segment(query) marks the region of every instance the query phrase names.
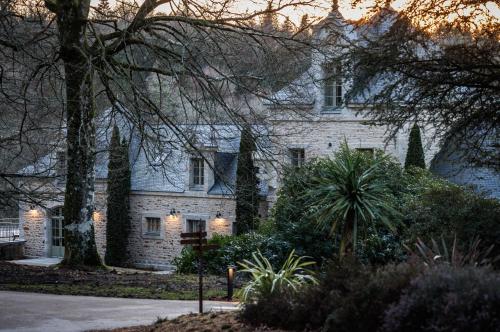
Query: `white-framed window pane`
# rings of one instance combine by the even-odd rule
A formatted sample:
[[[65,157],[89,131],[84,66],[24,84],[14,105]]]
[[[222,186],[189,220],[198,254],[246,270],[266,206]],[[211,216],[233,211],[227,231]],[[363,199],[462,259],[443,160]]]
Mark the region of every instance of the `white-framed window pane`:
[[[331,63],[324,67],[324,107],[336,107],[341,105],[343,101],[342,98],[343,91],[342,84],[341,68],[340,64],[335,64]]]
[[[159,235],[160,234],[161,226],[161,219],[157,217],[146,217],[146,230],[147,234],[151,234],[151,235],[155,234]]]
[[[201,158],[192,158],[191,160],[192,174],[192,184],[198,186],[200,186],[204,184],[204,160]]]

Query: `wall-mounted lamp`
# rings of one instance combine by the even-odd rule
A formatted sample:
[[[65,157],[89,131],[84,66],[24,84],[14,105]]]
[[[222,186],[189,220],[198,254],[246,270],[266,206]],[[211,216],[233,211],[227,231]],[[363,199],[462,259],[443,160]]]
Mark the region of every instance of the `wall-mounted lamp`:
[[[180,211],[176,211],[175,208],[172,208],[170,211],[169,216],[172,217],[177,217],[177,215],[179,212]]]
[[[216,219],[218,219],[222,218],[222,213],[219,211],[217,211],[216,215]]]
[[[34,204],[30,204],[29,207],[30,210],[35,210],[36,206]]]

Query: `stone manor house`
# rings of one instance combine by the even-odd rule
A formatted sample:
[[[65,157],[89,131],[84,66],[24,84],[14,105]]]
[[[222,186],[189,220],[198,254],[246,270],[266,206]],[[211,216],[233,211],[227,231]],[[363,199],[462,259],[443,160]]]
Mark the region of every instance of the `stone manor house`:
[[[205,158],[193,155],[187,150],[173,152],[175,158],[166,175],[151,167],[133,138],[130,145],[131,165],[132,173],[130,203],[131,231],[129,241],[130,265],[144,267],[169,268],[173,259],[181,252],[180,233],[203,227],[210,236],[215,233],[230,234],[235,231],[235,202],[233,194],[235,184],[240,132],[236,126],[222,125],[198,125],[196,131],[198,147]],[[274,98],[287,108],[305,113],[308,117],[292,116],[277,106],[261,102],[259,107],[277,115],[269,119],[269,127],[273,128],[276,139],[268,142],[277,153],[273,158],[268,158],[263,154],[256,154],[255,161],[258,171],[262,199],[259,214],[266,218],[270,206],[275,202],[280,179],[280,165],[287,164],[298,166],[314,157],[331,156],[345,139],[351,147],[370,153],[376,149],[381,149],[404,163],[408,141],[409,129],[400,132],[396,138],[386,141],[386,127],[370,125],[362,115],[356,115],[360,105],[355,103],[345,104],[343,95],[346,89],[342,80],[326,70],[338,71],[338,67],[326,66],[324,58],[313,52],[312,66],[297,81],[303,89],[297,97],[289,98],[294,82],[277,93]],[[63,223],[61,200],[45,202],[45,208],[23,205],[20,209],[21,237],[25,239],[25,255],[36,257],[59,257],[64,254]],[[500,179],[485,170],[472,172],[464,171],[451,164],[449,156],[439,151],[438,145],[429,140],[428,129],[422,127],[426,164],[440,174],[447,175],[451,180],[461,183],[474,183],[486,189],[493,189],[492,194],[500,197],[498,186]],[[94,216],[96,239],[99,253],[103,258],[106,245],[106,190],[107,156],[101,156],[96,163],[96,209]],[[333,11],[314,28],[314,38],[320,40],[328,37],[332,29],[339,29],[348,34],[354,34],[360,29],[345,21],[337,10]],[[46,157],[43,162],[65,164],[63,151]],[[110,141],[110,128],[100,136],[100,145]],[[121,128],[122,134],[128,130]],[[376,30],[380,27],[369,27]]]

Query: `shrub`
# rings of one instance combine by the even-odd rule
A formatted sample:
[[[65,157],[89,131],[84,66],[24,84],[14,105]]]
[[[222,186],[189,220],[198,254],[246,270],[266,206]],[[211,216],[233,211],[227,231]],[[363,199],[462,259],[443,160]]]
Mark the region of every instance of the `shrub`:
[[[269,236],[257,233],[249,233],[237,236],[223,235],[214,234],[208,242],[210,244],[218,244],[220,248],[203,253],[204,268],[206,272],[220,275],[225,274],[228,265],[235,265],[239,262],[252,257],[252,253],[259,250],[266,256],[274,267],[280,266],[286,258],[286,253],[290,251],[288,243],[281,240],[275,236],[269,235]],[[196,252],[190,247],[184,247],[179,256],[174,259],[174,263],[178,273],[197,273],[197,259]]]
[[[320,264],[331,258],[339,249],[340,236],[336,234],[330,235],[328,229],[324,230],[318,225],[316,212],[308,195],[312,189],[317,188],[320,183],[318,179],[324,177],[325,170],[332,168],[334,161],[330,159],[315,159],[300,167],[286,170],[280,190],[272,214],[277,236],[283,240],[290,243],[290,247],[295,248],[298,254],[310,256]],[[386,230],[382,227],[373,227],[369,224],[362,234],[363,241],[358,241],[357,255],[362,261],[379,264],[401,260],[403,252],[401,249],[398,236]],[[385,191],[384,195],[388,205],[397,206],[397,194],[402,190],[404,181],[403,173],[400,165],[395,161],[389,158],[379,158],[377,162],[379,167],[374,170],[373,176],[382,180],[385,184]],[[374,162],[364,154],[351,151],[359,164],[370,165]]]
[[[500,275],[484,268],[476,268],[472,267],[458,268],[447,266],[440,266],[429,270],[421,276],[417,277],[405,291],[400,300],[386,311],[384,319],[383,330],[388,332],[395,331],[452,331],[459,332],[500,331]]]
[[[463,252],[458,248],[456,236],[451,246],[447,244],[442,236],[440,243],[431,238],[431,246],[426,245],[422,240],[418,239],[416,245],[415,243],[416,250],[414,251],[409,248],[407,248],[412,254],[423,262],[426,266],[434,266],[444,264],[456,267],[469,266],[490,266],[500,259],[500,257],[494,257],[490,255],[495,245],[492,245],[487,248],[481,249],[481,240],[477,238],[473,239],[470,245]]]
[[[396,230],[393,221],[397,213],[391,204],[394,200],[389,197],[390,193],[383,174],[379,169],[387,157],[377,152],[374,157],[368,157],[361,152],[349,148],[345,141],[331,162],[325,162],[318,175],[314,180],[314,184],[308,191],[308,202],[314,212],[313,216],[321,225],[323,229],[329,229],[331,234],[340,234],[340,254],[355,254],[358,241],[358,234],[366,234],[367,227],[378,225],[385,227],[391,230]]]
[[[405,162],[405,169],[412,167],[419,167],[425,170],[425,161],[423,148],[421,138],[419,126],[415,123],[412,128],[410,132],[407,152]]]
[[[433,176],[427,171],[414,169],[408,175],[408,183],[406,192],[402,196],[402,202],[407,228],[404,233],[405,243],[410,246],[417,242],[417,238],[421,238],[425,243],[429,243],[432,238],[439,238],[443,235],[447,242],[452,242],[455,233],[459,244],[468,245],[473,238],[480,238],[484,247],[500,243],[500,201],[488,198],[481,194],[476,193],[469,188],[459,186]],[[497,256],[500,252],[500,247],[495,247],[493,254]]]
[[[412,279],[421,273],[422,269],[421,265],[403,263],[398,265],[388,265],[376,271],[359,276],[347,282],[346,293],[332,309],[323,326],[322,331],[351,332],[377,331],[383,322],[385,310],[393,303],[398,301],[404,289],[409,286]]]
[[[260,251],[252,253],[253,261],[248,260],[238,263],[243,268],[239,273],[250,273],[251,279],[241,291],[242,298],[244,302],[251,303],[255,300],[266,300],[276,293],[294,293],[298,291],[300,287],[308,283],[317,283],[312,271],[306,268],[316,263],[312,261],[305,261],[306,257],[302,257],[296,256],[294,251],[292,251],[279,271],[275,272],[273,267],[267,258],[264,257]]]

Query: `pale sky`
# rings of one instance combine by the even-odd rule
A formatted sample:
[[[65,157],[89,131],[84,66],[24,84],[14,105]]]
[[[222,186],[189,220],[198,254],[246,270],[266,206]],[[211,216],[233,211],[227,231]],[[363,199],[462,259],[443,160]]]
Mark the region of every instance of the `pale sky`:
[[[298,24],[302,15],[307,14],[311,17],[320,18],[325,16],[330,11],[332,2],[331,0],[319,0],[314,1],[316,5],[314,9],[312,6],[303,6],[299,8],[287,8],[281,11],[281,22],[287,15],[294,23]],[[351,0],[339,0],[340,11],[346,19],[351,19],[356,20],[361,18],[373,4],[373,0],[364,0],[360,5],[355,8],[351,8]],[[236,0],[235,5],[232,9],[234,11],[240,12],[260,10],[265,9],[268,0]],[[488,9],[496,16],[500,18],[500,8],[492,1],[487,4]],[[392,5],[393,8],[397,10],[404,6],[405,0],[396,0]],[[159,7],[159,11],[170,12],[170,7]],[[116,0],[108,0],[112,7],[116,4]],[[92,0],[93,5],[97,4],[99,0]],[[276,0],[273,2],[278,3],[280,0]],[[135,0],[140,3],[143,0]],[[173,0],[178,3],[178,0]]]

